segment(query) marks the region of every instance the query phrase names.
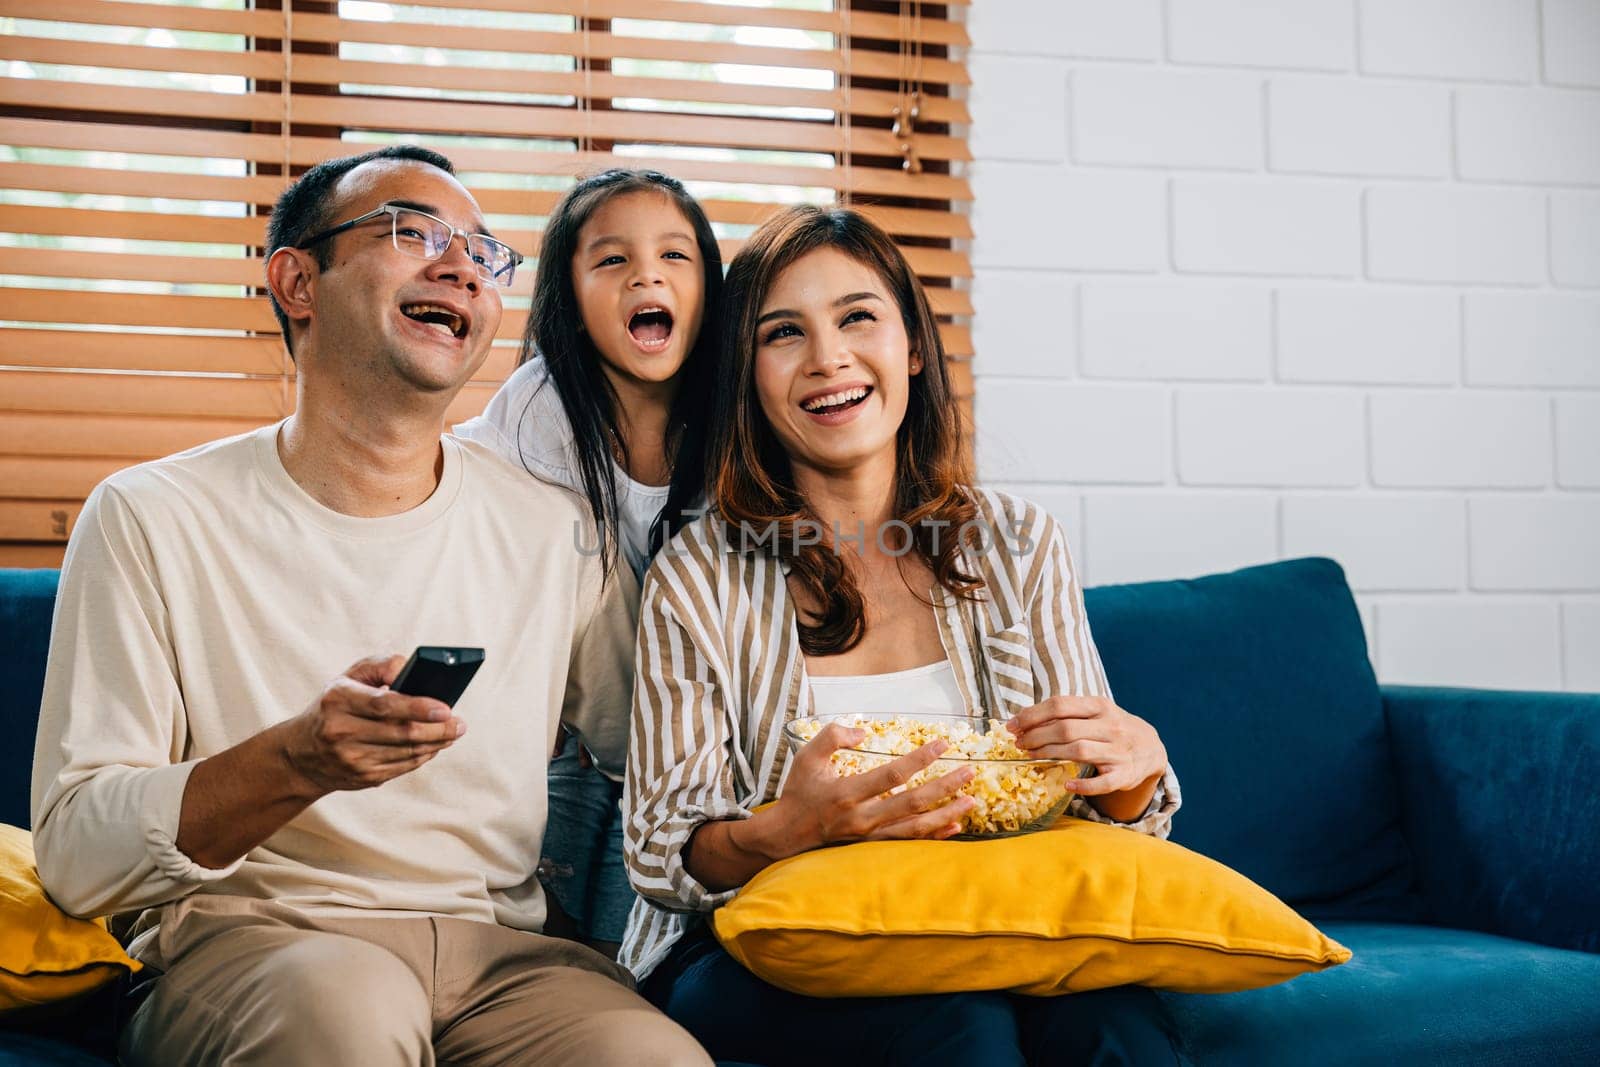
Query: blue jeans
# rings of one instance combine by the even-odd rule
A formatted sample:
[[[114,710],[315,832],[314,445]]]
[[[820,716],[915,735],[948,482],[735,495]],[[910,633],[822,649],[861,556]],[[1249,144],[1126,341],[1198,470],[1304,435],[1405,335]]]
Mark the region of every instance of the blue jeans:
[[[622,855],[623,828],[620,807],[621,784],[611,782],[595,768],[580,765],[578,741],[569,736],[549,767],[549,813],[542,852],[542,882],[577,925],[580,935],[588,941],[620,942],[635,895],[627,877]]]
[[[1175,1027],[1157,996],[1147,988],[1131,986],[1045,998],[1025,997],[1002,993],[967,993],[875,998],[812,998],[780,990],[748,972],[708,935],[689,935],[645,982],[641,991],[675,1021],[684,1027],[719,1061],[735,1060],[772,1067],[815,1067],[820,1064],[880,1067],[1037,1067],[1063,1065],[1167,1067],[1186,1063]]]

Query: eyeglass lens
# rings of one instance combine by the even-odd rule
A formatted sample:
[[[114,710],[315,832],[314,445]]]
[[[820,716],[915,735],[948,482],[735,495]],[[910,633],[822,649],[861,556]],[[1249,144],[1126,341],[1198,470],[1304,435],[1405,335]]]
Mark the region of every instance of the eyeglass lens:
[[[410,255],[429,260],[438,259],[446,253],[454,235],[453,230],[442,221],[424,213],[410,210],[398,210],[393,213],[394,242],[397,249]],[[476,265],[478,274],[496,286],[506,287],[512,285],[515,269],[515,254],[510,247],[492,238],[469,233],[466,237],[467,250]]]

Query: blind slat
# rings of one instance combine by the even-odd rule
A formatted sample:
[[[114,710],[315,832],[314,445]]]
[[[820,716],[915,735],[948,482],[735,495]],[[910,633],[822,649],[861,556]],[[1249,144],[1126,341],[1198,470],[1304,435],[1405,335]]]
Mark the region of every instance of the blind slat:
[[[287,371],[287,357],[278,336],[206,336],[15,328],[0,328],[0,364],[12,366],[276,375]]]
[[[295,137],[288,142],[268,135],[0,117],[0,139],[9,144],[76,150],[139,152],[202,158],[220,158],[304,166],[350,153],[359,146],[335,139]],[[627,157],[628,165],[665,170],[684,180],[809,187],[843,190],[847,184],[859,195],[966,202],[972,199],[971,185],[963,178],[927,172],[914,175],[898,170],[858,167],[851,169],[777,165],[734,160],[725,162],[639,155]],[[620,164],[617,156],[601,152],[566,152],[450,146],[449,155],[461,171],[568,177]]]
[[[929,286],[924,288],[933,313],[942,316],[969,316],[973,314],[973,308],[969,294],[963,290],[954,290],[946,288]]]
[[[835,49],[805,49],[623,36],[602,32],[566,33],[498,28],[494,32],[493,49],[500,52],[563,56],[581,53],[593,58],[655,60],[695,63],[723,63],[759,67],[787,67],[843,74],[846,68],[843,54]],[[383,22],[344,19],[337,16],[295,13],[293,31],[297,40],[336,45],[345,42],[472,50],[483,50],[485,43],[481,28],[395,21]],[[853,76],[892,79],[910,78],[913,73],[913,62],[894,53],[852,50],[848,69]],[[916,63],[915,71],[926,84],[969,85],[964,64],[925,56]]]
[[[953,359],[949,365],[952,393],[959,402],[968,402],[974,394],[974,383],[970,363],[961,359]]]
[[[147,255],[0,247],[0,274],[181,283],[231,284],[243,287],[262,284],[262,266],[259,258],[239,258]]]
[[[950,324],[939,324],[940,336],[947,355],[960,358],[970,358],[974,353],[970,331],[967,328]]]
[[[26,500],[0,503],[0,541],[55,542],[64,543],[82,508],[82,502],[77,500]]]
[[[283,72],[283,56],[279,53],[226,51],[218,49],[188,49],[105,43],[17,35],[0,38],[0,59],[34,63],[246,77],[270,80],[277,79]]]
[[[964,25],[939,18],[903,19],[896,15],[861,12],[813,11],[766,7],[754,16],[746,7],[724,4],[653,0],[538,0],[537,5],[524,0],[413,0],[412,6],[438,8],[523,12],[529,10],[601,20],[623,18],[720,25],[746,25],[758,17],[761,25],[842,34],[847,30],[856,39],[915,40],[930,44],[965,47],[971,43]]]
[[[0,455],[0,499],[47,500],[66,498],[85,499],[98,483],[129,464],[120,459],[40,457],[32,456],[21,457]]]
[[[116,86],[114,96],[109,95],[107,86],[49,79],[0,77],[0,106],[27,108],[61,107],[83,111],[105,110],[113,102],[117,111],[141,114],[239,121],[274,121],[281,116],[282,104],[267,94],[245,93],[208,93],[197,91]]]
[[[269,419],[192,418],[125,415],[78,415],[69,419],[51,413],[17,412],[8,414],[0,428],[0,455],[119,458],[137,460],[164,456],[211,441],[242,433],[273,420]],[[16,538],[41,541],[44,537]]]
[[[33,19],[48,17],[50,21],[269,37],[281,33],[285,17],[279,12],[203,8],[168,4],[121,2],[113,0],[51,0],[47,10],[42,10],[38,0],[0,0],[0,16]]]
[[[128,326],[275,332],[278,328],[267,302],[258,298],[158,295],[54,289],[18,288],[7,291],[7,314],[13,321],[85,324],[111,324]]]
[[[804,108],[838,111],[848,108],[854,116],[887,118],[901,102],[899,94],[872,90],[812,89],[719,82],[690,78],[623,77],[604,71],[543,71],[471,66],[432,66],[408,63],[354,60],[322,55],[294,55],[292,76],[296,84],[350,84],[463,91],[586,96],[601,100],[628,98],[727,104],[737,106]],[[0,59],[30,62],[163,72],[243,76],[272,81],[283,76],[282,53],[246,52],[137,46],[18,36],[0,38]],[[922,120],[927,123],[969,124],[971,116],[964,102],[948,97],[928,96],[922,102]]]
[[[73,414],[151,415],[248,419],[272,421],[292,412],[294,392],[283,380],[236,377],[189,376],[160,378],[148,375],[35,371],[0,371],[5,387],[0,410]],[[465,386],[451,409],[453,417],[467,418],[481,410],[499,382],[472,382]]]
[[[609,110],[596,111],[486,103],[408,100],[404,121],[408,128],[519,137],[593,138],[836,153],[846,148],[846,133],[832,123]],[[281,97],[269,94],[216,94],[185,90],[117,87],[116,102],[118,112],[257,122],[274,120],[282,113]],[[295,95],[293,105],[295,121],[385,131],[396,127],[395,103],[382,97]],[[73,82],[24,78],[0,78],[0,105],[33,108],[54,106],[90,110],[105,106],[107,87]],[[963,160],[971,158],[964,139],[919,134],[918,149],[924,159]],[[860,153],[895,156],[901,143],[886,130],[852,130],[849,143]]]
[[[175,200],[235,201],[266,204],[272,202],[287,184],[284,179],[276,177],[186,174],[177,179],[172,172],[136,170],[104,167],[0,162],[0,188],[60,192],[64,193],[148,197]]]
[[[915,39],[927,44],[968,46],[970,41],[964,26],[942,19],[901,20],[898,16],[868,13],[807,12],[765,9],[754,11],[736,6],[699,3],[662,4],[654,0],[573,0],[535,3],[518,0],[439,0],[414,6],[543,13],[604,19],[634,17],[651,20],[729,25],[763,25],[842,34],[847,29],[852,37],[884,40]],[[275,11],[239,11],[95,0],[54,0],[46,13],[55,21],[247,35],[270,38],[283,30],[283,15]],[[43,16],[35,0],[0,0],[0,16],[39,19]],[[344,22],[363,22],[325,15],[316,17]],[[296,13],[295,21],[312,16]]]
[[[58,368],[170,372],[197,374],[238,374],[293,378],[293,366],[276,333],[260,336],[133,333],[104,330],[48,329],[0,327],[0,365],[38,369]],[[505,380],[515,370],[517,353],[515,347],[497,343],[474,376],[475,380],[497,382]]]
[[[0,542],[0,566],[18,568],[60,568],[64,552],[64,546],[57,543],[42,544],[34,543],[12,543]],[[16,502],[0,499],[0,511]]]

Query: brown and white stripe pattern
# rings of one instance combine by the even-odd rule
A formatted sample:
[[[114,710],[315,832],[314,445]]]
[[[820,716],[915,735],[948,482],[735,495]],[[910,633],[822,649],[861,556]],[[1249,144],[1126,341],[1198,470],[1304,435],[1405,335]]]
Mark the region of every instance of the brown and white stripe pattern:
[[[624,809],[626,863],[640,897],[630,915],[620,960],[641,978],[662,961],[672,944],[705,915],[735,894],[713,892],[690,876],[683,863],[684,848],[694,830],[706,820],[743,817],[778,795],[789,760],[781,729],[790,719],[811,713],[812,698],[782,564],[761,551],[742,552],[727,543],[721,520],[709,515],[686,527],[657,557],[644,582]],[[1085,618],[1082,592],[1060,525],[1041,508],[999,492],[974,490],[980,520],[995,534],[982,549],[964,552],[965,568],[986,582],[981,602],[962,601],[936,586],[934,599],[941,640],[972,714],[1010,716],[1053,695],[1108,695],[1108,685]],[[1127,828],[1165,838],[1180,801],[1179,783],[1169,767],[1150,808]],[[1069,815],[1111,823],[1082,798],[1074,798]]]

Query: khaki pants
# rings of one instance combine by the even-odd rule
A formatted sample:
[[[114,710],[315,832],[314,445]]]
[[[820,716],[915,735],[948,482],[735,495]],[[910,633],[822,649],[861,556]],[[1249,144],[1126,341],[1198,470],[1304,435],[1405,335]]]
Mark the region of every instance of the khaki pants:
[[[146,962],[165,971],[122,1035],[122,1062],[139,1065],[284,1065],[288,1067],[462,1064],[639,1065],[708,1065],[711,1061],[692,1038],[633,991],[626,971],[581,945],[482,922],[445,918],[320,918],[262,900],[198,894],[165,909],[155,942],[140,952]]]

